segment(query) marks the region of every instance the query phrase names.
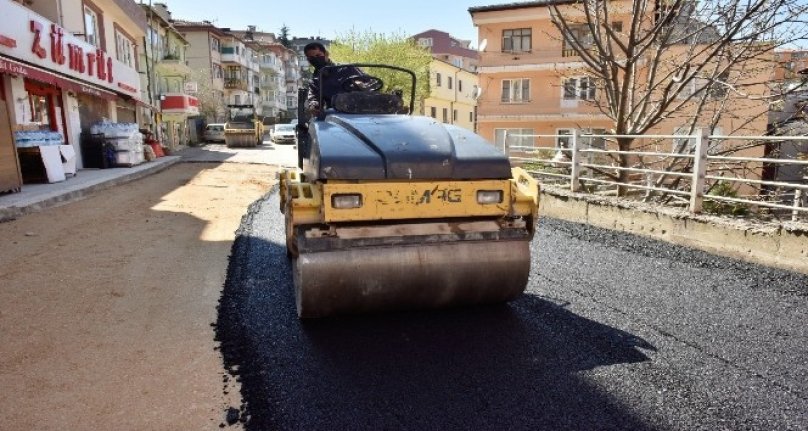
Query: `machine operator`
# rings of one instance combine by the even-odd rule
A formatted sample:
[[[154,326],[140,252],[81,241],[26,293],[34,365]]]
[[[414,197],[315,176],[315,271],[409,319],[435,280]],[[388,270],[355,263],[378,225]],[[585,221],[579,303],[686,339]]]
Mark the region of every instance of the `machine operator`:
[[[329,54],[326,48],[320,42],[313,42],[308,44],[303,48],[308,62],[314,67],[313,77],[309,84],[309,89],[306,104],[306,109],[311,116],[316,116],[320,114],[323,107],[319,106],[319,102],[320,92],[322,91],[322,98],[326,108],[331,106],[331,100],[334,95],[346,91],[343,87],[343,83],[347,80],[366,76],[366,74],[356,67],[350,66],[346,66],[330,69],[323,71],[323,83],[320,82],[320,72],[323,67],[336,65],[329,58]]]

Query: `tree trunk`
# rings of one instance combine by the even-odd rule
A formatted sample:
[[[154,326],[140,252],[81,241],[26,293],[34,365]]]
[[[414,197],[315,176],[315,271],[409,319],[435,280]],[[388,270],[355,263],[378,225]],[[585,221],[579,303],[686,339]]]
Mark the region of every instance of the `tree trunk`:
[[[617,188],[617,196],[626,196],[629,189],[622,184],[628,183],[630,171],[622,170],[618,170],[617,174],[618,182],[621,183]],[[618,148],[621,151],[629,151],[631,148],[632,138],[627,138],[621,137],[617,138]],[[624,168],[629,166],[629,155],[621,153],[618,156],[618,167]]]

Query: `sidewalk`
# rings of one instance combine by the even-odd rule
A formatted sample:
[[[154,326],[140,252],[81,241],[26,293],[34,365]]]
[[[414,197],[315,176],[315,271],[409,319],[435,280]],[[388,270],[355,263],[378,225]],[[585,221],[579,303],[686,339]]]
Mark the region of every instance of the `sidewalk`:
[[[159,172],[179,162],[190,163],[236,163],[274,165],[280,167],[294,167],[297,162],[297,151],[293,145],[276,146],[267,142],[255,148],[229,148],[222,144],[209,144],[198,147],[186,147],[170,156],[162,157],[150,162],[129,168],[91,169],[80,170],[77,175],[62,182],[47,184],[24,184],[20,193],[0,194],[0,222],[12,220],[24,215],[77,200],[97,191],[130,182]]]
[[[184,157],[184,151],[178,155],[162,157],[150,162],[129,168],[85,169],[78,171],[77,175],[62,182],[47,184],[24,184],[21,192],[0,195],[0,222],[12,220],[26,214],[35,212],[79,199],[97,191],[136,180],[163,170],[179,162]]]

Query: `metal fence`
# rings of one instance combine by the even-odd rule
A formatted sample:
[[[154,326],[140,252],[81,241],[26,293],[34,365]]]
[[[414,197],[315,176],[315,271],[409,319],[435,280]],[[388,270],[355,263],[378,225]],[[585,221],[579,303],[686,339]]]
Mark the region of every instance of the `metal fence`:
[[[564,187],[576,192],[603,195],[617,195],[658,204],[686,208],[692,213],[706,213],[774,219],[808,220],[808,156],[808,136],[724,136],[703,134],[687,135],[606,135],[584,134],[577,130],[570,135],[509,134],[506,130],[502,145],[514,165],[521,166],[545,184]],[[630,151],[620,151],[616,141],[620,139],[631,139]]]

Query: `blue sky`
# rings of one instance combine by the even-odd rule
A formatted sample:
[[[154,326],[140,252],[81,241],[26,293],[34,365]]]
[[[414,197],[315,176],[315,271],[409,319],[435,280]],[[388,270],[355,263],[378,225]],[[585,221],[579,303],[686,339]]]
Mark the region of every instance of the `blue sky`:
[[[459,39],[472,40],[472,46],[477,46],[477,32],[467,8],[476,6],[507,3],[511,0],[401,0],[392,2],[375,0],[310,0],[306,1],[244,0],[162,0],[176,18],[198,21],[208,19],[218,26],[242,29],[255,24],[259,30],[277,34],[284,24],[289,27],[291,35],[297,37],[319,36],[330,39],[353,30],[360,32],[370,31],[378,33],[411,35],[430,29],[445,31]]]

